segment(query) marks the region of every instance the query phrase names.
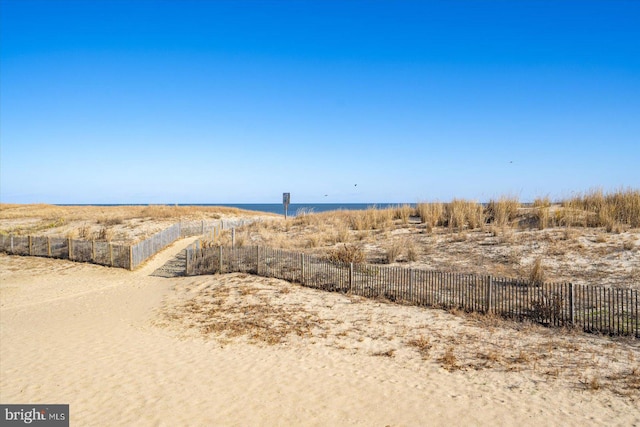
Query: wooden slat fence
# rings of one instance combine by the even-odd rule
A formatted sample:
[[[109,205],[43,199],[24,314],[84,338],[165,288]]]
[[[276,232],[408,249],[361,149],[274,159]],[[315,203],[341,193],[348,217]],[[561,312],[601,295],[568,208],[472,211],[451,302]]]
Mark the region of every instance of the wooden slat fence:
[[[176,223],[170,227],[157,233],[150,237],[136,244],[131,246],[131,256],[130,269],[134,269],[155,254],[181,237],[181,223]]]
[[[15,255],[37,256],[67,259],[79,262],[85,262],[133,270],[164,248],[180,238],[199,235],[208,235],[213,241],[223,229],[232,229],[253,222],[253,219],[226,219],[224,220],[184,222],[177,223],[133,245],[113,244],[105,241],[85,240],[56,237],[0,235],[0,251]]]
[[[184,221],[180,223],[181,229],[181,237],[202,236],[206,236],[213,240],[218,236],[221,231],[240,227],[255,221],[251,219],[235,219],[230,219],[212,220],[190,221]]]
[[[109,266],[130,269],[130,245],[111,244],[105,241],[89,241],[57,237],[35,236],[22,236],[0,235],[0,250],[9,254],[67,259],[79,262],[89,262]]]
[[[214,220],[212,221],[202,220],[200,221],[184,221],[180,223],[181,227],[181,237],[202,236],[208,235],[212,235],[216,236],[223,230],[225,226],[225,222],[221,220]]]
[[[270,248],[253,246],[201,248],[199,242],[187,248],[186,275],[240,272],[282,279],[319,289],[353,294],[371,298],[382,298],[394,302],[415,305],[495,314],[515,320],[529,320],[549,326],[575,326],[589,332],[640,337],[638,289],[574,285],[570,283],[547,283],[532,286],[528,281],[484,275],[464,274],[368,264],[349,264],[333,262],[320,257]]]

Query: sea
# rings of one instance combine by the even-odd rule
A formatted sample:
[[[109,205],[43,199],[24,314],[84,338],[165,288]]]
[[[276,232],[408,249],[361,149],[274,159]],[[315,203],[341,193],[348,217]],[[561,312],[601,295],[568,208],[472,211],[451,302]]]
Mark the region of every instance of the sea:
[[[288,206],[287,213],[288,216],[295,216],[308,213],[316,213],[341,210],[365,210],[371,208],[383,209],[406,205],[415,207],[415,203],[332,203],[292,203]],[[232,207],[252,211],[280,214],[285,215],[284,204],[237,204],[215,203],[190,203],[188,204],[176,204],[179,206],[217,206]],[[85,206],[129,206],[133,205],[142,206],[146,206],[149,204],[142,204],[88,204]],[[77,204],[57,204],[60,206],[77,206]]]
[[[342,204],[336,203],[312,203],[308,204],[302,203],[293,203],[288,206],[287,213],[288,216],[295,216],[308,213],[316,213],[341,210],[364,210],[372,208],[385,209],[405,205],[415,206],[415,204],[403,203],[346,203]],[[283,204],[218,204],[212,206],[221,206],[234,207],[246,210],[281,214],[285,213]],[[195,205],[198,206],[210,206],[208,205]]]

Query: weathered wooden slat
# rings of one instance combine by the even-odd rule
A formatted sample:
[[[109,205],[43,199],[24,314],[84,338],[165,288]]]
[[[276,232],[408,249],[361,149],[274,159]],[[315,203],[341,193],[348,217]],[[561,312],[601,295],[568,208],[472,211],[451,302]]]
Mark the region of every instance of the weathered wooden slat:
[[[510,318],[525,319],[535,315],[540,322],[556,326],[573,325],[589,331],[620,335],[638,336],[640,327],[638,303],[638,290],[576,285],[572,283],[546,284],[533,287],[526,281],[464,274],[362,264],[337,264],[303,254],[258,247],[218,247],[214,250],[200,248],[199,242],[187,250],[185,273],[190,274],[241,271],[298,282],[310,286],[373,297],[383,297],[400,302],[426,306],[461,309],[467,311],[494,312]],[[114,245],[108,242],[100,242],[30,236],[22,238],[8,236],[0,238],[0,250],[26,255],[61,257],[77,260],[133,269],[181,236],[187,230],[179,224],[131,246]]]

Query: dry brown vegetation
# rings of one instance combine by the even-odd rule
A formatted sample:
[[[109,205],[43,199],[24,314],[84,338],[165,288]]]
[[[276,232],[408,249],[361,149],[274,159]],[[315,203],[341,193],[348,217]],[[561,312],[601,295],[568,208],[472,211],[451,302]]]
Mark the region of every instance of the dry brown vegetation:
[[[619,230],[627,226],[635,228],[640,227],[640,190],[634,190],[630,189],[625,191],[623,190],[605,194],[600,190],[592,190],[583,194],[579,194],[569,199],[562,202],[565,212],[573,214],[567,221],[571,221],[571,225],[579,225],[591,227],[604,227],[609,231]]]
[[[640,287],[640,190],[627,189],[606,194],[596,189],[553,204],[547,196],[536,199],[533,204],[524,206],[513,196],[498,197],[484,206],[474,201],[456,199],[448,203],[419,203],[415,206],[399,205],[391,209],[369,209],[362,211],[339,211],[319,213],[300,212],[286,220],[279,216],[224,207],[174,206],[92,206],[0,205],[0,233],[59,236],[119,242],[137,241],[170,226],[177,221],[206,220],[234,217],[254,217],[262,220],[236,230],[235,245],[262,245],[320,255],[337,261],[381,263],[436,270],[550,281],[570,281],[577,284],[589,284]],[[227,231],[208,244],[231,244],[231,235]]]
[[[537,199],[532,205],[522,206],[514,197],[501,197],[485,206],[473,201],[455,200],[450,203],[420,203],[413,207],[405,205],[390,209],[371,208],[363,211],[338,211],[318,213],[304,213],[292,218],[257,222],[237,230],[236,239],[241,236],[244,245],[262,245],[320,255],[343,262],[358,262],[361,258],[370,263],[387,263],[412,267],[464,273],[488,274],[551,282],[570,281],[577,284],[607,285],[640,287],[640,230],[638,226],[640,190],[622,190],[609,195],[596,191],[553,204],[546,198]],[[222,236],[215,244],[230,244],[229,234]]]
[[[212,220],[230,217],[246,216],[269,216],[269,214],[247,211],[229,207],[203,206],[177,206],[159,205],[137,206],[61,206],[41,204],[28,205],[0,204],[0,234],[61,236],[84,239],[91,239],[124,242],[136,241],[149,236],[170,226],[179,221]]]
[[[483,371],[504,373],[521,382],[555,381],[571,389],[595,392],[605,390],[636,400],[640,399],[640,351],[637,340],[587,335],[571,330],[561,331],[532,324],[509,322],[498,317],[397,305],[355,296],[319,291],[271,278],[260,278],[236,273],[209,277],[203,281],[180,286],[159,312],[157,325],[176,329],[179,333],[214,339],[225,345],[241,339],[258,345],[325,346],[376,357],[386,357],[401,366],[409,367],[417,373],[424,365],[435,364],[449,371]]]

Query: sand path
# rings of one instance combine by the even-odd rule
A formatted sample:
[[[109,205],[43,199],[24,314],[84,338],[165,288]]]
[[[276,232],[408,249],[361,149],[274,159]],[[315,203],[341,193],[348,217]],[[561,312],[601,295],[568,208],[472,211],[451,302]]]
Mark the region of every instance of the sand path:
[[[177,290],[215,286],[224,276],[182,277],[169,278],[152,275],[194,240],[185,238],[173,244],[135,272],[57,260],[0,255],[0,402],[5,403],[70,403],[71,425],[81,426],[124,425],[149,426],[261,425],[270,426],[312,425],[525,425],[640,425],[640,412],[634,403],[603,393],[578,392],[550,384],[522,387],[513,386],[517,377],[506,378],[494,373],[449,372],[433,364],[418,369],[413,365],[400,365],[393,360],[324,346],[259,346],[240,341],[221,345],[218,341],[180,335],[152,324],[158,309]]]

